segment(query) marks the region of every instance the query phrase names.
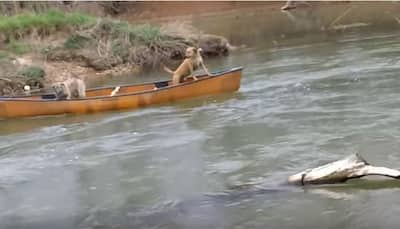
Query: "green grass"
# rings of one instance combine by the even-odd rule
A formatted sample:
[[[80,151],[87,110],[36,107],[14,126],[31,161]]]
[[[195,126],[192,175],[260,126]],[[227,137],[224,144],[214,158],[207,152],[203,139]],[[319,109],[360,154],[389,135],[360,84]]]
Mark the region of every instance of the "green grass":
[[[51,10],[44,13],[27,13],[15,15],[10,17],[0,16],[0,33],[3,33],[16,39],[20,39],[25,35],[35,31],[39,32],[41,34],[48,34],[55,31],[62,30],[63,28],[73,26],[78,28],[83,28],[92,26],[96,24],[96,17],[91,16],[77,12],[73,13],[65,13],[55,10]],[[160,41],[164,36],[161,31],[160,27],[147,24],[139,25],[134,25],[116,20],[105,19],[101,19],[99,28],[104,32],[110,34],[114,37],[128,36],[131,43],[138,43],[136,42],[146,43]],[[80,43],[84,40],[76,36],[74,36],[66,42],[66,48],[81,48]]]
[[[0,51],[0,61],[5,61],[10,59],[10,56],[8,52],[1,50]]]
[[[49,32],[62,29],[67,26],[86,26],[91,24],[95,22],[95,17],[76,12],[77,13],[68,13],[68,14],[55,10],[51,10],[45,13],[28,13],[16,15],[9,17],[4,16],[0,16],[0,32],[10,36],[11,35],[17,36],[19,38],[25,34],[30,32],[34,29],[44,32]]]
[[[30,52],[32,49],[32,47],[28,44],[22,42],[18,42],[13,40],[6,45],[6,50],[13,53],[20,55]]]

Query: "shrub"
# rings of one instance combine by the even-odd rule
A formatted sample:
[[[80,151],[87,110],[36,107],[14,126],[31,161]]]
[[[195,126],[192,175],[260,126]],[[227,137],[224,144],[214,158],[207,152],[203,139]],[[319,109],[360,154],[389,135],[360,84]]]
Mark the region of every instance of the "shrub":
[[[90,39],[86,37],[81,36],[76,34],[75,34],[71,36],[64,42],[64,48],[69,49],[79,49],[85,47],[85,46]]]
[[[21,75],[25,77],[25,84],[31,86],[31,88],[42,88],[44,87],[43,80],[44,82],[45,73],[43,69],[39,67],[34,66],[30,66],[23,69],[20,73]]]
[[[45,74],[44,70],[42,68],[34,66],[24,68],[21,72],[21,75],[27,78],[42,79],[44,78]]]

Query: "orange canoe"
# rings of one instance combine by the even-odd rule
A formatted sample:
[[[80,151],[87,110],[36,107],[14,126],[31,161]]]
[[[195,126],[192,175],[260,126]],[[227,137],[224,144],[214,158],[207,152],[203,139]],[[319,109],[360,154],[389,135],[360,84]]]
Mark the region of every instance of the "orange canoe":
[[[61,100],[56,100],[54,95],[41,95],[21,97],[6,97],[0,98],[0,118],[10,118],[49,115],[68,114],[66,113],[77,114],[93,113],[111,110],[132,109],[151,105],[164,103],[202,96],[237,91],[240,86],[242,68],[240,67],[216,73],[212,76],[205,76],[207,75],[198,76],[198,80],[189,80],[181,84],[172,86],[170,81],[164,81],[140,84],[120,86],[118,93],[111,97],[111,93],[116,87],[111,87],[91,89],[87,90],[86,94],[86,98],[81,99]]]

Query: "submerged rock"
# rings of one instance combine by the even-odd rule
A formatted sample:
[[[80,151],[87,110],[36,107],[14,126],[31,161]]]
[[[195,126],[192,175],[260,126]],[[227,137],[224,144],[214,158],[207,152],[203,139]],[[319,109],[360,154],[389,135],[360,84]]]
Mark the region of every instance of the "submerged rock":
[[[193,43],[199,45],[194,45],[203,49],[203,54],[206,56],[215,56],[228,55],[230,50],[232,47],[226,38],[222,36],[208,34],[204,34],[196,37],[192,37]]]

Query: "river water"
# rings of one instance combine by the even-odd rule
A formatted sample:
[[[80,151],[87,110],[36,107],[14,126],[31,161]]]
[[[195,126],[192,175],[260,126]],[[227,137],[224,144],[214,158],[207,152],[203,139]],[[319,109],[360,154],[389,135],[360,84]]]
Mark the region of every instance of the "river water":
[[[400,70],[400,32],[396,30],[355,29],[327,36],[325,32],[319,34],[297,33],[280,40],[249,37],[248,46],[227,57],[207,60],[208,67],[214,71],[235,66],[245,66],[241,88],[237,93],[208,97],[132,111],[76,116],[64,116],[0,121],[0,228],[208,228],[398,228],[400,211],[399,184],[395,181],[383,181],[361,180],[342,185],[306,188],[285,186],[285,181],[288,175],[358,152],[373,164],[400,168],[400,127],[400,83],[398,79]],[[158,79],[156,72],[137,80]],[[250,21],[259,15],[248,15]],[[225,16],[213,19],[223,21]]]

